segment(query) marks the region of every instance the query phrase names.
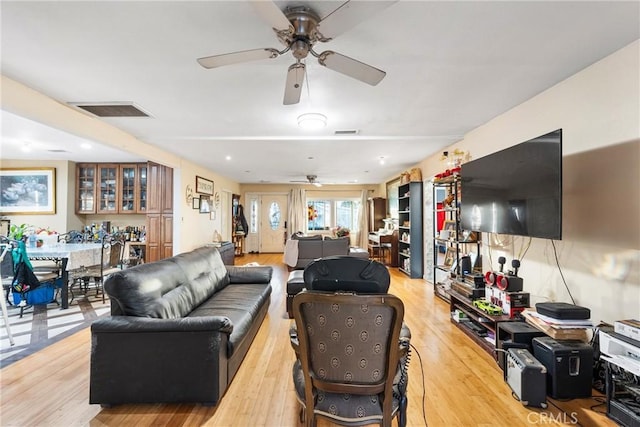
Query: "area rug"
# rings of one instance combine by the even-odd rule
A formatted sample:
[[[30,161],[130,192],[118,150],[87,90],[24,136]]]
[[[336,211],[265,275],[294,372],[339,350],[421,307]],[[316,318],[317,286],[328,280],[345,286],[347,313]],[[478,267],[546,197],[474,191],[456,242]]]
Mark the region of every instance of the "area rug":
[[[92,288],[86,295],[81,295],[73,300],[68,309],[62,310],[55,302],[47,305],[34,305],[25,309],[22,318],[20,318],[20,308],[16,306],[8,306],[9,324],[15,345],[11,346],[2,316],[0,316],[0,367],[3,368],[70,335],[87,327],[100,316],[104,316],[110,313],[109,299],[102,303],[102,295],[97,296]]]

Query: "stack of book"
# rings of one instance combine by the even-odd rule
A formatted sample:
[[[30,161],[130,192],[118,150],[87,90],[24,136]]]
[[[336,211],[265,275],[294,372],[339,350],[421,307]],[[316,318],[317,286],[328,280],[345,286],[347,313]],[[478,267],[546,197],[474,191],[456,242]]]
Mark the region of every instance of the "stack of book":
[[[552,338],[562,340],[578,340],[584,342],[589,342],[589,337],[587,331],[593,327],[593,322],[589,319],[556,319],[539,313],[534,309],[530,308],[523,310],[522,315],[528,323],[539,329]]]

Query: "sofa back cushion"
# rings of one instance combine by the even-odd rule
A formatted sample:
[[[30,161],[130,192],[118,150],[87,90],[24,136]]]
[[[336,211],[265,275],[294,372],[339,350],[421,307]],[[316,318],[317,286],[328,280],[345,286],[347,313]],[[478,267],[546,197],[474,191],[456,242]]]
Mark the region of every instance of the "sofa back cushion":
[[[324,257],[339,255],[348,255],[349,253],[350,238],[346,236],[345,237],[335,238],[328,238],[323,240],[323,251],[321,256]]]
[[[104,287],[111,300],[111,314],[144,317],[171,319],[184,317],[218,290],[224,288],[229,282],[227,271],[216,248],[204,247],[156,262],[140,265],[114,273],[106,279]]]

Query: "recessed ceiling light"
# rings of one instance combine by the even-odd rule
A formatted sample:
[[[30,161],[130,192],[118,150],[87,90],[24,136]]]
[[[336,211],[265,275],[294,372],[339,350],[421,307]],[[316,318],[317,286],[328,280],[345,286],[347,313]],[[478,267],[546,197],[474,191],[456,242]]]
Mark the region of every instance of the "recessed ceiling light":
[[[318,113],[306,113],[301,115],[297,117],[298,127],[306,129],[320,129],[326,126],[327,122],[327,118],[325,115]]]
[[[86,149],[91,149],[92,147],[93,146],[89,143],[86,142],[81,144],[81,148]]]
[[[26,152],[32,152],[31,143],[26,142],[28,143],[24,143],[21,148],[21,151]]]
[[[384,156],[380,156],[379,159],[379,163],[380,165],[384,165],[385,163],[385,158]]]
[[[224,158],[228,161],[231,160],[231,156],[228,155]]]

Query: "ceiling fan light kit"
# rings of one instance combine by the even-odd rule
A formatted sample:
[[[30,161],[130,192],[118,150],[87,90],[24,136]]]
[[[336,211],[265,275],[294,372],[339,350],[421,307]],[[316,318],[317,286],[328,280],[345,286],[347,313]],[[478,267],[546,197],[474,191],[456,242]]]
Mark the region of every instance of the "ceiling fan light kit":
[[[327,118],[325,115],[318,113],[306,113],[301,115],[297,117],[298,127],[305,129],[320,129],[325,127],[327,123]]]
[[[327,42],[356,25],[362,20],[396,2],[394,1],[364,2],[346,2],[322,19],[312,10],[305,6],[288,8],[283,11],[272,1],[250,1],[253,8],[273,29],[277,38],[285,47],[282,51],[272,48],[255,49],[199,58],[200,65],[208,69],[256,60],[273,59],[289,51],[297,61],[288,68],[283,105],[290,105],[299,103],[307,66],[301,62],[310,54],[317,58],[320,65],[373,86],[377,85],[387,75],[384,71],[330,50],[320,53],[314,52],[313,47],[318,42]]]

